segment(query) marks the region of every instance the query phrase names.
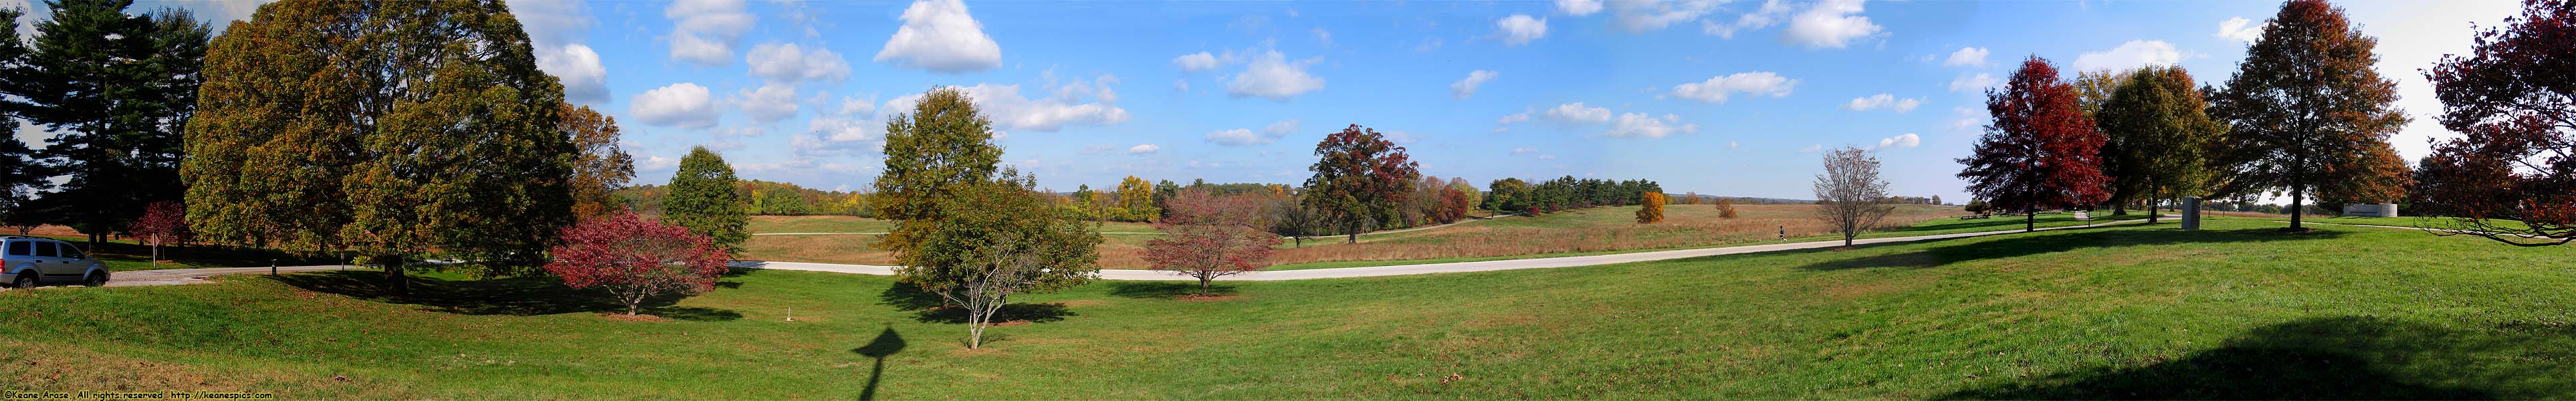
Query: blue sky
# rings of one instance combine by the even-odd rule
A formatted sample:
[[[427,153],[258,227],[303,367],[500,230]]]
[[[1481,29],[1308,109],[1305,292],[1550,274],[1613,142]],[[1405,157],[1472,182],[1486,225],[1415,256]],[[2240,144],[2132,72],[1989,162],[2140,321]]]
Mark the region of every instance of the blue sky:
[[[511,5],[535,38],[546,70],[566,79],[574,100],[616,116],[639,163],[638,183],[660,183],[691,145],[720,149],[742,176],[829,189],[864,189],[882,161],[877,149],[887,115],[908,110],[912,96],[936,86],[966,86],[996,121],[1009,162],[1035,172],[1048,188],[1111,187],[1123,176],[1182,181],[1297,183],[1305,177],[1314,141],[1351,123],[1393,134],[1431,175],[1469,179],[1583,177],[1656,180],[1671,192],[1808,199],[1823,147],[1858,146],[1876,149],[1897,194],[1963,199],[1958,165],[1984,123],[1981,91],[2030,54],[2046,57],[2068,71],[2179,63],[2204,82],[2221,83],[2277,3],[2250,1],[2062,2],[1871,1],[1143,2],[684,1],[520,1]],[[2339,3],[2380,42],[2381,73],[2401,83],[2402,106],[2419,120],[2394,142],[2409,161],[2426,153],[2425,139],[2446,136],[2428,117],[2439,109],[2418,70],[2469,45],[2470,23],[2493,26],[2517,10],[2511,2],[2352,1]],[[187,7],[210,19],[246,18],[258,1],[145,1],[136,8]]]

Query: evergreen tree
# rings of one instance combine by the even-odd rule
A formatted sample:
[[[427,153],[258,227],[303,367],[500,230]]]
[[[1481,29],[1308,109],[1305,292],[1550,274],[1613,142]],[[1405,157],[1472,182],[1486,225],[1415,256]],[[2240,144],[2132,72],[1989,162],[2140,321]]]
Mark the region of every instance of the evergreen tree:
[[[83,231],[94,245],[109,233],[122,231],[152,202],[180,198],[178,171],[181,130],[193,107],[210,30],[186,11],[169,10],[139,17],[125,13],[132,0],[49,0],[52,18],[34,24],[38,32],[21,67],[9,71],[15,77],[6,94],[20,98],[19,115],[55,133],[39,157],[68,179],[54,192],[46,193],[36,204],[51,221]]]
[[[716,245],[734,253],[740,252],[742,243],[748,239],[746,201],[736,188],[740,185],[732,168],[716,153],[699,145],[682,159],[668,186],[670,193],[663,199],[661,219],[712,239]]]
[[[42,224],[45,214],[35,211],[32,200],[35,194],[51,187],[51,182],[45,179],[52,175],[37,157],[33,149],[16,140],[0,140],[0,224],[12,227],[30,227]],[[32,85],[37,75],[26,63],[29,50],[17,34],[0,35],[0,93],[20,93],[25,85]],[[14,130],[26,109],[31,105],[0,96],[0,125]],[[16,21],[25,14],[25,10],[12,8],[0,8],[0,21]]]
[[[898,222],[898,229],[876,244],[879,248],[899,254],[910,251],[929,231],[904,228],[916,222],[938,220],[941,200],[972,186],[985,184],[996,172],[1002,150],[991,142],[993,134],[991,121],[982,114],[963,91],[955,87],[939,87],[926,92],[916,103],[912,113],[896,115],[888,121],[884,148],[884,168],[873,184],[877,191],[870,199],[879,217]]]

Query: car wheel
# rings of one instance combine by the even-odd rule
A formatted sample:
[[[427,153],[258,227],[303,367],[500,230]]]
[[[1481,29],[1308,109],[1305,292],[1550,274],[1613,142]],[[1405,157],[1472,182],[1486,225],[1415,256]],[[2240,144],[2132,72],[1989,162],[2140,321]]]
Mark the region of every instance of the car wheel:
[[[39,283],[36,274],[33,270],[29,270],[18,275],[12,286],[15,288],[26,289],[38,287]]]
[[[84,284],[90,287],[98,287],[106,285],[109,280],[109,275],[105,272],[97,272],[91,274],[85,279]]]

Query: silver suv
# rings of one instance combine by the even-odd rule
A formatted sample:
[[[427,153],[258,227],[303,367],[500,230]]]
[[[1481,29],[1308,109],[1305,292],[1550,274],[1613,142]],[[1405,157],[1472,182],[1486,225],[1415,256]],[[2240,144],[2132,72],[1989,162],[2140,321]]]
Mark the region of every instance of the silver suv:
[[[105,285],[109,279],[109,272],[105,264],[86,255],[82,250],[70,243],[41,237],[7,236],[0,240],[0,283],[7,283],[16,288],[32,288],[44,283],[57,283],[74,282],[92,286]]]

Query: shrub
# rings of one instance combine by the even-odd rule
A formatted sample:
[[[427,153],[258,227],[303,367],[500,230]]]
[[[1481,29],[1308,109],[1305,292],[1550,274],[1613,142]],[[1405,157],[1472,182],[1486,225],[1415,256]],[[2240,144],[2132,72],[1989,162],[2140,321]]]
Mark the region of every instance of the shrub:
[[[620,212],[591,219],[565,229],[562,234],[563,244],[550,251],[555,260],[543,266],[546,271],[561,278],[572,288],[603,288],[627,307],[627,315],[636,315],[641,304],[650,297],[671,293],[692,294],[713,289],[716,279],[726,268],[728,253],[706,236],[697,234],[684,227],[648,220],[632,213]]]

